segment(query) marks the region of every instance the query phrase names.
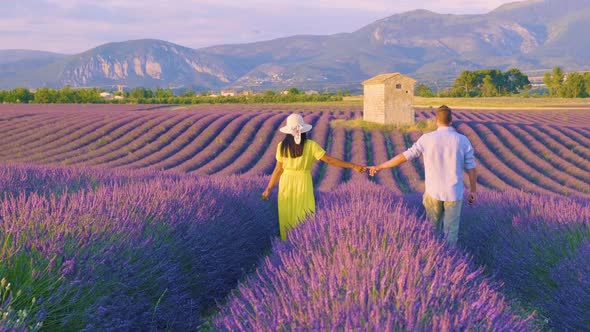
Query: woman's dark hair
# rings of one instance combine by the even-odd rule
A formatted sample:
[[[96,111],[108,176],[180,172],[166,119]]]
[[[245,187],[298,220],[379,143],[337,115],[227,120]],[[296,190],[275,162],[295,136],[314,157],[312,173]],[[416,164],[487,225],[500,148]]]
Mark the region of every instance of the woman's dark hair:
[[[290,134],[286,134],[286,135],[282,142],[281,146],[281,150],[280,152],[282,157],[287,157],[296,158],[302,156],[305,143],[307,139],[306,133],[301,133],[301,140],[300,144],[296,144],[294,136]]]

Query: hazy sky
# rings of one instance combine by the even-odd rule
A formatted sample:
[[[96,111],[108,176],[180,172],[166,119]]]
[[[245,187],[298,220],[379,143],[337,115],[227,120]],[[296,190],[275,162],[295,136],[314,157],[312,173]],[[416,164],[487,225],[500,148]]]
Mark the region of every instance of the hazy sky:
[[[1,0],[0,5],[0,49],[32,49],[66,53],[81,52],[108,42],[148,38],[161,39],[194,48],[223,44],[252,42],[300,34],[311,34],[322,35],[354,31],[377,20],[394,14],[416,9],[427,9],[438,13],[469,14],[486,13],[503,4],[514,0],[428,0],[424,1],[406,0],[184,0],[163,1],[147,0],[15,0],[7,1]]]

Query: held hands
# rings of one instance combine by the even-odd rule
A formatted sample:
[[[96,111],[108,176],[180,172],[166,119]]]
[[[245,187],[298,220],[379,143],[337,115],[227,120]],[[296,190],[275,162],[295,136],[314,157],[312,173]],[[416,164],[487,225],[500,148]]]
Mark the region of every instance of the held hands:
[[[364,166],[356,165],[352,168],[359,173],[364,173],[368,171],[370,175],[370,176],[374,176],[377,172],[381,170],[382,169],[376,166]]]
[[[361,174],[366,172],[367,171],[367,167],[359,165],[355,165],[353,168],[356,172],[361,173]]]
[[[374,176],[380,171],[381,171],[381,168],[377,166],[371,166],[367,167],[367,168],[369,172],[369,175],[373,177]]]

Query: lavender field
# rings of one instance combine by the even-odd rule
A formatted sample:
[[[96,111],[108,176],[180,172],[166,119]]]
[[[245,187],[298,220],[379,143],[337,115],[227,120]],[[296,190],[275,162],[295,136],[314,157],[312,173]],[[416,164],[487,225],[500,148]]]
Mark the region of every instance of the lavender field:
[[[363,164],[379,163],[408,148],[422,133],[333,127],[332,120],[362,117],[359,107],[282,105],[206,105],[188,109],[162,105],[0,105],[0,329],[51,330],[420,330],[583,330],[590,326],[590,130],[590,113],[586,110],[456,110],[454,127],[469,138],[475,147],[481,192],[476,207],[465,206],[458,248],[450,248],[431,232],[421,210],[419,193],[423,190],[423,165],[416,161],[373,178],[317,163],[312,174],[317,189],[318,212],[282,242],[275,239],[278,231],[276,203],[259,200],[274,165],[275,147],[282,135],[276,131],[290,112],[301,112],[314,127],[310,136],[335,157]],[[432,117],[434,109],[416,109],[418,120]]]

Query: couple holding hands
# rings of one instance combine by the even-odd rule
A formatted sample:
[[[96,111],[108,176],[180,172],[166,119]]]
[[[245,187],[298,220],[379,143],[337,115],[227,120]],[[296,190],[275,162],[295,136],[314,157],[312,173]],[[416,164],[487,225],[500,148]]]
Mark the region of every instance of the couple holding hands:
[[[287,232],[311,214],[315,213],[315,202],[311,170],[315,160],[320,160],[334,166],[353,169],[360,173],[368,172],[372,177],[383,169],[392,168],[422,155],[424,159],[425,173],[425,190],[423,201],[427,216],[437,231],[443,234],[448,243],[453,244],[457,242],[464,189],[463,180],[463,170],[467,172],[469,180],[470,190],[468,197],[469,204],[474,204],[476,197],[476,183],[477,177],[475,169],[474,150],[468,139],[451,127],[452,116],[450,108],[443,105],[436,110],[436,131],[421,136],[411,148],[387,161],[376,166],[361,166],[329,156],[320,145],[306,137],[306,133],[313,129],[311,125],[305,123],[301,115],[292,113],[287,119],[286,125],[279,130],[287,136],[278,144],[276,154],[276,164],[266,189],[261,196],[264,200],[268,199],[272,188],[279,182],[278,199],[279,227],[281,240],[286,240]]]

